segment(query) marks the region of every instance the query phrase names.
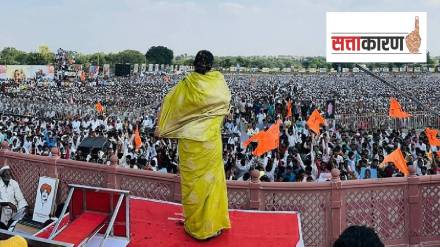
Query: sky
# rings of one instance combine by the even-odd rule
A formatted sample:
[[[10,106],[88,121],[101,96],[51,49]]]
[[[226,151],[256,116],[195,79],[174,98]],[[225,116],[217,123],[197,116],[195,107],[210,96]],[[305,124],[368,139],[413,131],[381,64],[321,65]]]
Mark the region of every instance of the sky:
[[[440,0],[259,0],[219,1],[213,0],[8,0],[1,3],[1,14],[2,26],[0,33],[0,49],[10,46],[27,51],[36,50],[39,45],[47,44],[53,51],[60,47],[85,53],[102,52],[116,52],[126,49],[138,50],[144,53],[152,46],[163,45],[173,50],[175,55],[184,54],[194,55],[200,49],[207,49],[219,56],[285,55],[302,56],[325,56],[325,12],[330,11],[426,11],[428,15],[428,50],[433,55],[440,55]]]

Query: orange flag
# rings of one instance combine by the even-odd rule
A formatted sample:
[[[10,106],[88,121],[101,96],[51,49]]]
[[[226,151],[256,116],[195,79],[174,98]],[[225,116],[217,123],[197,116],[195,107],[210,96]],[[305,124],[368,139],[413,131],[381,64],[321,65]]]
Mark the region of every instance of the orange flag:
[[[291,100],[290,99],[287,103],[287,117],[292,117],[292,108],[291,110],[292,106]]]
[[[97,102],[95,105],[95,110],[96,108],[97,112],[102,113],[104,109],[103,104],[102,106],[101,102]]]
[[[136,150],[140,149],[141,145],[142,147],[142,142],[139,132],[138,127],[136,127],[136,129],[134,133],[135,134],[134,139],[135,148]]]
[[[433,146],[440,146],[440,139],[437,138],[437,135],[439,131],[435,129],[426,128],[425,131],[426,134],[430,145]]]
[[[396,168],[400,171],[407,176],[409,175],[409,170],[400,148],[397,148],[397,149],[385,157],[382,163],[381,164],[389,163],[393,163]]]
[[[390,105],[389,112],[389,116],[393,118],[407,118],[411,116],[409,113],[403,111],[401,106],[399,102],[394,98],[390,98]]]
[[[317,109],[315,109],[307,121],[307,124],[310,129],[316,134],[319,134],[320,132],[320,125],[325,124],[325,120],[324,117],[322,117]]]
[[[279,120],[274,124],[266,131],[261,131],[257,133],[250,138],[242,144],[245,146],[245,147],[249,145],[252,141],[254,141],[258,142],[257,148],[254,150],[253,155],[257,156],[261,156],[263,154],[276,148],[278,148],[279,144],[279,140],[280,134],[279,128],[281,123],[281,121]]]

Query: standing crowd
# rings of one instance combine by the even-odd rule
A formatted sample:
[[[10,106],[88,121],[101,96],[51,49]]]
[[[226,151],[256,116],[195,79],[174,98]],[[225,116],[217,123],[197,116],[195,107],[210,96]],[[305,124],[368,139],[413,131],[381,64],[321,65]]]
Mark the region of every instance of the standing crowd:
[[[341,179],[360,179],[402,176],[401,172],[391,164],[380,165],[385,156],[400,147],[409,165],[415,166],[417,175],[437,174],[439,160],[437,147],[430,146],[423,129],[410,129],[398,128],[356,129],[343,125],[332,117],[336,114],[350,114],[354,116],[367,113],[387,114],[390,97],[397,97],[407,112],[424,111],[418,105],[389,88],[377,80],[363,73],[351,74],[331,74],[295,75],[230,74],[225,77],[232,93],[230,114],[225,118],[223,130],[223,156],[227,180],[249,180],[254,170],[258,171],[260,181],[308,182],[330,180],[332,167],[341,170]],[[118,155],[118,165],[122,167],[149,170],[166,173],[179,173],[177,145],[174,140],[156,138],[154,134],[157,113],[164,96],[184,75],[139,75],[126,78],[115,78],[85,83],[77,82],[63,83],[27,81],[19,85],[5,81],[1,83],[0,112],[0,142],[7,141],[12,151],[30,154],[50,156],[53,147],[59,148],[61,158],[99,163],[108,165],[113,154]],[[420,102],[434,111],[440,112],[440,76],[436,74],[397,74],[388,73],[380,75],[403,91],[416,95]],[[280,143],[278,148],[259,157],[252,155],[256,142],[245,148],[243,144],[249,137],[271,126],[278,119],[282,121],[280,129]],[[317,136],[307,128],[306,121],[316,108],[328,119]],[[108,141],[104,148],[96,149],[84,148],[81,144],[87,137],[103,137]],[[134,140],[138,129],[142,143],[138,148]],[[287,102],[291,102],[292,117],[287,117]],[[102,112],[95,109],[98,101],[105,108]]]

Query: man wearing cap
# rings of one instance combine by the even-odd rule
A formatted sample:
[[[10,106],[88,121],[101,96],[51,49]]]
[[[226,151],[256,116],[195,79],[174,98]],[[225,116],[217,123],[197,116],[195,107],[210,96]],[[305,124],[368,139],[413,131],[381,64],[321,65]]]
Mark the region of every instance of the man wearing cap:
[[[21,191],[17,182],[11,178],[11,172],[10,167],[5,165],[0,170],[0,203],[1,209],[0,228],[7,228],[11,219],[15,221],[23,218],[27,212],[28,205]]]

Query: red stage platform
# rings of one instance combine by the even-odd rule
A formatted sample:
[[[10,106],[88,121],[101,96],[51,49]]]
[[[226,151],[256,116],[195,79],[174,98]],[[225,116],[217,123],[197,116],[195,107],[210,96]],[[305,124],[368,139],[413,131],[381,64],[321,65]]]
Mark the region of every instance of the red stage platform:
[[[259,211],[237,210],[230,210],[230,216],[232,228],[223,232],[221,236],[205,241],[199,241],[192,238],[184,232],[183,226],[178,219],[182,218],[182,208],[180,204],[161,201],[150,200],[142,198],[129,198],[130,210],[130,238],[129,247],[193,247],[204,246],[221,247],[225,246],[252,247],[266,247],[270,246],[283,247],[300,247],[304,246],[302,238],[300,219],[299,214],[292,212],[279,212]],[[72,233],[66,238],[67,231],[64,235],[59,236],[55,239],[77,244],[80,240],[70,241],[69,240],[79,234]],[[109,238],[104,246],[121,247],[126,245]],[[37,234],[38,237],[47,238],[53,227],[49,227]],[[97,239],[93,239],[85,246],[90,247],[99,246]],[[59,227],[69,224],[69,217],[65,217]]]
[[[128,246],[133,247],[178,247],[201,246],[211,246],[215,247],[226,246],[251,247],[266,247],[270,246],[283,247],[288,247],[303,246],[299,216],[297,213],[287,212],[245,211],[233,210],[230,211],[230,216],[232,228],[223,232],[219,237],[204,241],[198,241],[193,239],[184,232],[183,225],[169,218],[181,218],[182,209],[181,205],[167,202],[149,200],[137,198],[130,198],[130,214],[131,240]]]

